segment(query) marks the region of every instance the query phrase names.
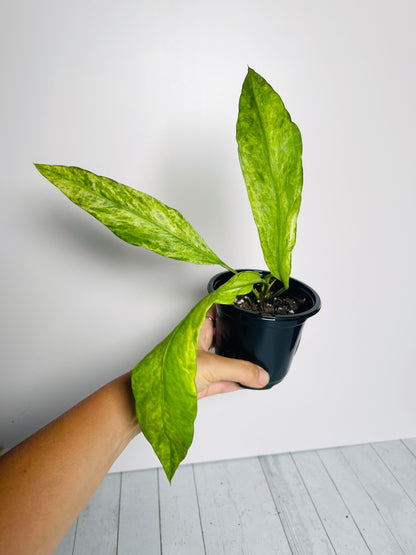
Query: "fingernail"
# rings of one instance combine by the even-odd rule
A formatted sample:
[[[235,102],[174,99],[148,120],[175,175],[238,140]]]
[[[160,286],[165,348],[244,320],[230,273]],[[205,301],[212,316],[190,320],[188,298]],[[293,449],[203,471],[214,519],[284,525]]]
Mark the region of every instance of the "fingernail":
[[[265,386],[269,383],[270,377],[268,373],[268,372],[261,368],[260,369],[258,380],[261,386]]]

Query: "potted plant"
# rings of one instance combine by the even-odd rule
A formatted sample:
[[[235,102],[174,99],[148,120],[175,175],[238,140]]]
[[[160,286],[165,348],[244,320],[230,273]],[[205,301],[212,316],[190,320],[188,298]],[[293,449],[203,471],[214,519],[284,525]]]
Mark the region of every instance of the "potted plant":
[[[154,449],[170,481],[192,443],[197,406],[195,379],[198,335],[208,308],[216,302],[218,327],[216,331],[217,350],[225,355],[249,359],[265,367],[271,375],[269,387],[283,378],[298,344],[303,322],[320,309],[319,297],[312,289],[290,277],[292,251],[295,244],[297,219],[300,206],[303,177],[301,160],[302,144],[299,130],[292,121],[279,96],[267,82],[252,69],[248,69],[241,92],[237,125],[237,138],[240,162],[268,271],[234,270],[220,259],[180,213],[147,194],[77,167],[35,164],[40,173],[61,190],[69,199],[99,220],[120,238],[131,244],[144,247],[167,257],[199,264],[218,264],[227,270],[210,280],[208,295],[199,302],[168,336],[139,362],[132,371],[132,388],[136,403],[136,412],[142,430]]]
[[[286,375],[299,345],[304,322],[319,311],[321,305],[319,296],[311,287],[290,277],[288,289],[278,296],[272,297],[282,288],[281,282],[276,280],[267,295],[262,296],[261,288],[265,284],[256,284],[250,294],[238,296],[232,305],[217,305],[216,314],[216,333],[215,352],[223,356],[251,361],[266,369],[270,376],[270,382],[262,389],[268,389],[281,382]],[[214,290],[231,277],[230,272],[222,272],[212,277],[207,287],[209,292]],[[257,270],[258,274],[265,280],[269,279],[270,272]]]

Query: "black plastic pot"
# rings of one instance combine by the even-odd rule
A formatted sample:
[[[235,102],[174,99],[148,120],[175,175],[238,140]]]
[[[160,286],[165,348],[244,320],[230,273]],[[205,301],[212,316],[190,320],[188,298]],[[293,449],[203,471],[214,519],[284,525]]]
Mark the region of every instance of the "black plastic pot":
[[[307,285],[290,277],[289,288],[286,293],[298,300],[306,299],[303,312],[297,314],[272,316],[248,311],[233,305],[216,305],[216,341],[215,352],[223,356],[247,360],[256,363],[267,371],[270,375],[270,383],[263,389],[268,389],[281,382],[288,372],[292,360],[298,348],[304,322],[320,310],[321,302],[317,293]],[[233,274],[229,272],[222,272],[210,279],[207,292],[211,292],[227,281]],[[255,270],[263,276],[270,272]]]

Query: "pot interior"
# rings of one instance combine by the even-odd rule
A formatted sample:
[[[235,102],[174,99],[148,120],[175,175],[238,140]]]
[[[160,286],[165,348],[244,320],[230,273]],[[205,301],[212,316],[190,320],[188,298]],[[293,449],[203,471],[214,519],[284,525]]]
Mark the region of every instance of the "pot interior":
[[[300,315],[307,318],[315,314],[320,310],[321,304],[319,296],[312,288],[300,281],[290,277],[288,290],[283,293],[282,296],[291,297],[302,304],[304,306],[303,310],[293,315],[274,315],[262,314],[262,318],[275,320],[283,318],[288,319],[296,318]],[[208,285],[208,291],[211,292],[228,281],[233,276],[232,272],[225,271],[215,275],[210,281]],[[263,270],[238,270],[238,272],[245,271],[253,271],[257,272],[263,277],[270,272]],[[248,314],[254,314],[259,315],[234,305],[232,305],[233,309],[240,310]]]

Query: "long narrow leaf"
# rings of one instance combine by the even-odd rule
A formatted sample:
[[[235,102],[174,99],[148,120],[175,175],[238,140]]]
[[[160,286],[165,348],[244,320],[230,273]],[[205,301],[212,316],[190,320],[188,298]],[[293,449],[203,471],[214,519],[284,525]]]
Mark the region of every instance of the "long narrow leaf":
[[[302,153],[302,143],[299,129],[292,121],[280,97],[266,81],[253,70],[249,69],[242,88],[237,125],[237,135],[240,163],[246,184],[253,215],[257,226],[265,261],[271,273],[288,287],[291,265],[291,255],[296,239],[297,218],[300,206],[303,178],[301,157]]]
[[[254,284],[260,280],[259,274],[252,272],[243,272],[234,276],[226,283],[202,299],[188,314],[175,329],[140,362],[136,366],[132,372],[132,388],[136,403],[136,412],[141,429],[152,446],[163,466],[169,480],[171,480],[178,466],[185,456],[192,442],[194,430],[194,422],[197,410],[197,395],[195,383],[197,346],[198,336],[207,310],[213,303],[229,304],[233,303],[237,295],[249,293],[252,289]]]
[[[120,238],[133,245],[141,246],[167,257],[197,264],[218,264],[230,269],[227,265],[220,260],[185,218],[176,210],[167,206],[151,196],[107,178],[76,167],[34,164],[40,173],[63,192],[70,200],[91,214],[105,225]]]

